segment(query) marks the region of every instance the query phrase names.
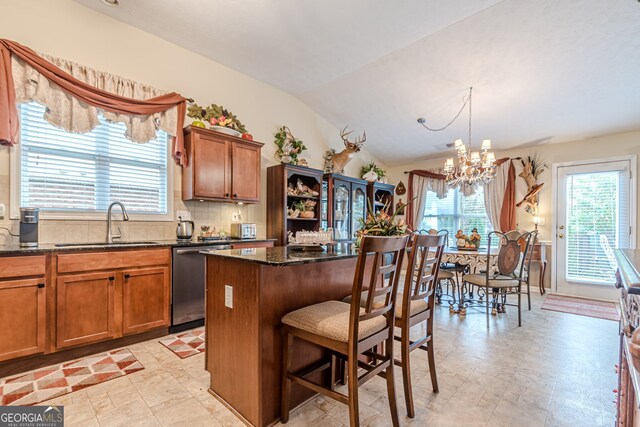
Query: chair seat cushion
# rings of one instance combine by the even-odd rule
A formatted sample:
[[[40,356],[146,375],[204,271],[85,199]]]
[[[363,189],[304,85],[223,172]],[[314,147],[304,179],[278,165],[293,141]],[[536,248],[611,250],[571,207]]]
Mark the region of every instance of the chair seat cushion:
[[[303,330],[316,335],[343,342],[348,342],[350,311],[350,304],[339,301],[328,301],[321,303],[312,305],[294,311],[287,314],[282,318],[282,322],[289,326]],[[359,322],[358,341],[366,338],[382,330],[388,325],[385,316],[377,316],[377,317]],[[361,308],[360,313],[363,314],[365,310]]]
[[[498,275],[499,276],[492,277],[489,281],[489,286],[496,288],[517,287],[519,283],[518,280],[508,276]],[[486,274],[468,274],[464,276],[463,280],[468,283],[480,286],[487,286],[486,281],[487,281]]]
[[[410,316],[413,316],[421,312],[426,310],[428,307],[427,301],[423,299],[411,301],[411,305]],[[396,301],[395,317],[401,320],[402,316],[402,311],[404,304],[402,290],[399,290]],[[361,306],[365,307],[368,296],[368,291],[363,291],[361,298]],[[384,303],[382,297],[378,297],[374,302],[374,308],[380,308]],[[352,296],[350,295],[343,299],[343,301],[350,304],[351,302]]]
[[[453,272],[446,270],[444,270],[440,269],[438,273],[438,280],[449,279],[451,279],[455,277]]]

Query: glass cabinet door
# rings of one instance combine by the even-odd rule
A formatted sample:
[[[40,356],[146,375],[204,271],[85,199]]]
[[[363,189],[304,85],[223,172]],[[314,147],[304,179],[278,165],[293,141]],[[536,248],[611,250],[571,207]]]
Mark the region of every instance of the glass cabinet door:
[[[352,220],[351,237],[355,237],[356,231],[362,227],[361,220],[364,222],[366,214],[366,187],[353,184],[353,197]]]
[[[321,207],[321,214],[320,219],[321,221],[320,228],[325,230],[328,229],[328,182],[325,180],[322,181],[321,200],[320,199]]]
[[[350,239],[350,224],[351,220],[350,215],[350,191],[348,186],[344,184],[340,184],[336,182],[334,189],[334,208],[333,223],[335,239],[338,240],[346,240]]]

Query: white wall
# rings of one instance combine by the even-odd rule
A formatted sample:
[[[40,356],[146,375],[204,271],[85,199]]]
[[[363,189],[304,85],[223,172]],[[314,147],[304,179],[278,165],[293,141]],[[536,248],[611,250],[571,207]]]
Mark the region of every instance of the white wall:
[[[0,9],[3,23],[0,37],[14,40],[37,51],[67,59],[92,67],[151,85],[162,90],[175,91],[194,99],[201,105],[222,104],[239,117],[256,140],[266,143],[263,149],[263,179],[262,204],[239,208],[243,213],[243,221],[258,222],[261,236],[265,236],[266,176],[264,169],[275,162],[273,136],[280,125],[287,124],[298,139],[302,139],[309,150],[302,156],[308,159],[311,167],[322,168],[322,158],[327,148],[332,147],[339,150],[343,147],[338,130],[293,96],[208,59],[82,6],[69,0],[0,0]],[[102,222],[72,221],[42,221],[41,242],[95,240],[103,237],[106,228]],[[190,209],[198,224],[210,224],[228,228],[235,205],[216,203],[189,203],[185,206],[180,203],[180,169],[175,167],[175,209]],[[120,225],[125,229],[125,237],[132,239],[175,238],[173,223],[134,222]],[[0,147],[0,203],[9,204],[9,148]],[[361,165],[374,158],[364,150],[347,167],[347,175],[356,176]],[[0,244],[15,243],[17,239],[8,237],[5,231],[0,230]],[[0,219],[0,226],[11,226],[15,229],[16,223]]]
[[[539,227],[541,240],[551,240],[552,234],[552,215],[555,211],[552,196],[552,180],[551,165],[556,163],[607,158],[617,156],[636,155],[640,161],[640,131],[625,133],[613,134],[595,138],[562,143],[541,145],[533,148],[506,150],[496,152],[496,158],[535,155],[549,166],[538,179],[538,183],[545,183],[539,195],[539,215],[545,219],[545,225]],[[418,169],[442,168],[445,158],[435,158],[423,162],[394,167],[388,170],[390,182],[396,184],[401,181],[408,185],[407,176],[402,172]],[[531,216],[522,208],[517,208],[517,218],[518,227],[522,229],[532,229]],[[520,201],[526,192],[527,186],[522,177],[516,176],[516,200]],[[636,210],[640,213],[640,197],[636,197],[637,205]],[[520,173],[520,164],[516,161],[516,175]],[[640,227],[640,218],[637,219],[636,230]]]

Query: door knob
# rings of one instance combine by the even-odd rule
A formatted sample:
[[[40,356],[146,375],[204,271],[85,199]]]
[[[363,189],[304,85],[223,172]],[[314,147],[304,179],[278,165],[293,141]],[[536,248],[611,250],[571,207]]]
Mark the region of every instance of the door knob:
[[[565,228],[562,224],[560,227],[559,225],[559,229],[562,230]]]
[[[560,234],[557,236],[561,239],[565,238],[564,237],[564,234]]]

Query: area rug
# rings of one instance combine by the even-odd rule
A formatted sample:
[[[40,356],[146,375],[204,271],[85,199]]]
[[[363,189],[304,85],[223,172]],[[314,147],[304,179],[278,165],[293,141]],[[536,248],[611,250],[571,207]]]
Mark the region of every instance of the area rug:
[[[543,303],[541,308],[547,310],[567,313],[597,318],[615,321],[619,321],[620,315],[616,304],[612,302],[599,301],[580,298],[555,295],[548,295]]]
[[[35,370],[15,376],[0,379],[0,405],[32,405],[104,382],[116,378],[142,370],[143,366],[128,349],[121,349],[106,353],[90,356],[74,361]]]
[[[199,354],[205,351],[205,331],[204,327],[199,328],[187,332],[158,341],[182,359]]]

